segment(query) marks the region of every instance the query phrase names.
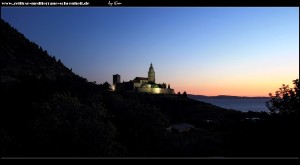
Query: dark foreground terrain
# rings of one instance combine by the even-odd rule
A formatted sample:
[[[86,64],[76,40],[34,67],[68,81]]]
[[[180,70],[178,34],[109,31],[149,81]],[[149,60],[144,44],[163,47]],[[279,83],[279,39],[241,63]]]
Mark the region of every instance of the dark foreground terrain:
[[[190,99],[182,95],[162,95],[140,94],[130,92],[118,93],[110,91],[106,84],[97,84],[89,82],[85,79],[73,73],[71,69],[65,67],[61,61],[50,55],[40,47],[27,39],[8,24],[1,19],[1,157],[8,157],[213,157],[217,156],[234,157],[299,157],[298,116],[270,115],[266,113],[256,113],[252,112],[244,113],[232,110],[228,110],[206,103]],[[177,123],[185,123],[194,126],[190,129],[180,132],[168,128]]]

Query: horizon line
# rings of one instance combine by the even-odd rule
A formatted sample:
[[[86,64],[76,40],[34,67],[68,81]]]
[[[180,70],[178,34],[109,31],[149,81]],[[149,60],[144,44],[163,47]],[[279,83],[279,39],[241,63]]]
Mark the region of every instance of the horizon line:
[[[224,96],[233,97],[266,97],[270,98],[267,96],[244,96],[230,95],[207,95],[197,94],[196,94],[191,93],[186,95],[190,95],[200,96],[213,97]]]

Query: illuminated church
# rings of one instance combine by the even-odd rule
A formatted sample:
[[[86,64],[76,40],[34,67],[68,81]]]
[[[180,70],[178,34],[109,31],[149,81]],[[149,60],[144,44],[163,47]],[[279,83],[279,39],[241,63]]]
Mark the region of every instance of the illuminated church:
[[[148,77],[136,77],[135,79],[128,82],[126,82],[120,83],[120,75],[116,74],[117,75],[113,75],[113,86],[116,91],[132,91],[140,93],[144,93],[161,94],[174,94],[174,89],[171,89],[169,84],[168,87],[165,83],[159,84],[158,85],[155,81],[155,72],[153,66],[151,62],[150,67],[148,73]]]

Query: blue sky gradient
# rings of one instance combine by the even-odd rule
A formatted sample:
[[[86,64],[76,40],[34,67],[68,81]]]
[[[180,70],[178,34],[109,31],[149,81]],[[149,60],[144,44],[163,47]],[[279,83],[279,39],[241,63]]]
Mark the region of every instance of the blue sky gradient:
[[[162,83],[170,83],[176,92],[185,92],[194,94],[213,95],[267,96],[269,92],[273,92],[284,83],[292,85],[292,80],[299,78],[299,8],[295,7],[280,8],[276,7],[171,7],[158,7],[154,8],[148,7],[139,8],[135,7],[117,8],[104,7],[86,8],[61,8],[57,7],[47,8],[9,8],[1,8],[1,18],[8,22],[32,41],[37,43],[75,72],[91,81],[102,83],[106,81],[112,83],[112,75],[117,73],[121,75],[121,80],[128,81],[138,76],[146,76],[151,62],[153,63],[156,74],[156,81]]]

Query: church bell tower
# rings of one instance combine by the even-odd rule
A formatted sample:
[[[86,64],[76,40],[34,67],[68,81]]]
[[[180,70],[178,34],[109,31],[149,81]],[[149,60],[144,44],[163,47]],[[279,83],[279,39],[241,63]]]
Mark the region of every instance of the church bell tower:
[[[148,73],[148,81],[151,82],[155,83],[155,73],[152,63],[151,63]]]

